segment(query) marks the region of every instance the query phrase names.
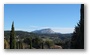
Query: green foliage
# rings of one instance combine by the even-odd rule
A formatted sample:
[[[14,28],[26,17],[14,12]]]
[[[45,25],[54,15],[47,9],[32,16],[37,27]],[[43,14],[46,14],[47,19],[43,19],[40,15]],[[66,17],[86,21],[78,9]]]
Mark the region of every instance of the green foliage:
[[[13,21],[12,26],[10,33],[10,49],[15,49],[16,47],[16,42],[14,29],[14,23]]]
[[[25,38],[24,41],[24,43],[28,44],[29,46],[30,42],[30,38]]]
[[[41,47],[42,39],[38,37],[36,37],[36,38],[32,40],[33,46],[34,48],[39,49]]]
[[[16,49],[23,49],[24,48],[23,43],[22,41],[18,41],[16,44]]]
[[[24,39],[24,43],[28,44],[29,46],[30,44],[30,50],[32,47],[32,37],[28,38],[26,38]]]
[[[48,39],[45,41],[45,43],[48,47],[49,48],[54,45],[53,41]]]
[[[76,25],[75,30],[72,37],[71,42],[71,48],[74,49],[84,49],[84,4],[81,4],[81,8],[80,12],[81,10],[81,15],[79,24],[77,24],[77,27]]]
[[[42,41],[41,46],[42,49],[44,49],[44,41]]]
[[[23,49],[23,42],[21,41],[17,42],[19,43],[19,49]]]
[[[30,38],[30,49],[32,49],[32,38]]]
[[[19,49],[19,42],[16,42],[16,49]]]

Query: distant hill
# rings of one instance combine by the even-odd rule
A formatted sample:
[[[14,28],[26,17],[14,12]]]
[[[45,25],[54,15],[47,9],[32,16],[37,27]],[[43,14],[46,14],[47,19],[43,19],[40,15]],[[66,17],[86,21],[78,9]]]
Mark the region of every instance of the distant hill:
[[[44,29],[32,31],[32,33],[43,34],[53,34],[57,32],[55,32],[49,28],[45,29]]]
[[[71,38],[72,34],[73,33],[65,34],[57,33],[50,29],[40,29],[42,30],[31,31],[33,32],[20,31],[15,31],[16,37],[17,35],[20,39],[21,38],[34,37],[32,38],[36,37],[47,38],[53,38],[53,39],[57,38],[58,40],[58,38],[64,40],[62,39]],[[10,31],[4,31],[4,36],[5,38],[9,38],[10,36]]]
[[[72,33],[62,34],[63,33],[58,33],[49,28],[45,29],[44,29],[32,31],[32,33],[38,34],[41,35],[47,35],[51,37],[58,37],[62,38],[62,39],[67,37],[67,38],[72,36]]]
[[[19,37],[20,38],[24,38],[29,37],[35,35],[37,34],[35,34],[30,32],[22,31],[15,31],[15,35]],[[10,31],[4,31],[4,37],[9,38],[10,36]]]

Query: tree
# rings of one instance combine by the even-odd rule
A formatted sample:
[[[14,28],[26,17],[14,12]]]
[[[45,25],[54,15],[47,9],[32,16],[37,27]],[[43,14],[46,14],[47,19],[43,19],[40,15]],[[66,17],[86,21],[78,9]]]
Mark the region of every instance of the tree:
[[[42,41],[41,46],[42,49],[44,49],[44,41]]]
[[[50,50],[51,46],[55,45],[54,44],[52,40],[47,39],[45,42],[45,43]]]
[[[31,46],[29,47],[31,50],[32,46],[32,37],[24,39],[24,43],[25,43],[29,45]]]
[[[21,41],[18,42],[19,46],[19,49],[23,49],[23,42]]]
[[[81,39],[80,44],[81,42],[81,48],[85,49],[84,48],[84,4],[82,4],[81,7],[81,14],[80,27],[80,33]]]
[[[16,49],[19,49],[19,41],[17,41],[16,44]]]
[[[71,48],[74,49],[84,49],[84,4],[81,4],[81,8],[80,13],[81,14],[79,23],[77,25],[75,28],[75,30],[72,37],[71,42]]]
[[[30,42],[30,49],[32,49],[32,38],[29,38]]]
[[[10,33],[10,49],[15,49],[16,47],[16,43],[15,34],[14,27],[14,23],[13,21],[12,26]]]
[[[36,38],[32,40],[33,46],[34,48],[39,49],[41,47],[42,39],[38,37],[36,37]]]

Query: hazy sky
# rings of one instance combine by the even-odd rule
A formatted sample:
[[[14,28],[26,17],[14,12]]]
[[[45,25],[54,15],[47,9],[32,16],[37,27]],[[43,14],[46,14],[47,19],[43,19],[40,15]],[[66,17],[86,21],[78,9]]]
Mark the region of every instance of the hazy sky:
[[[73,32],[75,25],[79,22],[80,16],[80,4],[5,4],[4,7],[4,30],[9,30],[11,29],[11,25],[14,20],[15,31],[16,30],[31,31],[39,29],[50,28],[55,31],[58,32],[65,33],[69,33]]]

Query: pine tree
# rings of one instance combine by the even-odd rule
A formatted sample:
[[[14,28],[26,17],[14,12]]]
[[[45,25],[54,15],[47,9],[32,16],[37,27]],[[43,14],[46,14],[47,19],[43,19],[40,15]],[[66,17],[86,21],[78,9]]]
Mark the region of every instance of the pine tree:
[[[10,33],[10,49],[15,49],[16,48],[16,44],[15,35],[14,27],[14,23],[13,21],[12,26]]]
[[[71,48],[74,49],[84,49],[84,4],[81,4],[81,8],[80,13],[81,14],[79,23],[77,25],[75,28],[75,30],[72,37],[71,42]]]

